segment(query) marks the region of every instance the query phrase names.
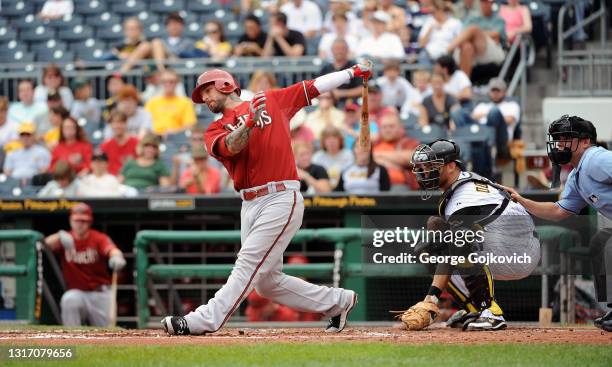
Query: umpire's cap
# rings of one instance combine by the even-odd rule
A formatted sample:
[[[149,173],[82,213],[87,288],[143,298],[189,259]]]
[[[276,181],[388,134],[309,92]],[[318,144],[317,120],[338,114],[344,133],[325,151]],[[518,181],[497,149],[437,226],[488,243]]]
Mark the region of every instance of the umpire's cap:
[[[212,69],[203,73],[198,77],[196,85],[192,92],[192,101],[197,104],[203,103],[201,96],[201,89],[210,83],[214,83],[216,89],[221,93],[228,94],[235,92],[239,95],[241,94],[240,88],[234,77],[229,73],[220,69]]]

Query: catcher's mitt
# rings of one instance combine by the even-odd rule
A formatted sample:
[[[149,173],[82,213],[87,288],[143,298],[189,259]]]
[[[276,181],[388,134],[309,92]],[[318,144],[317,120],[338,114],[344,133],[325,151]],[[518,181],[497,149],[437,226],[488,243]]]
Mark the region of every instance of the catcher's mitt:
[[[399,319],[403,322],[408,330],[420,330],[425,328],[434,323],[439,315],[439,309],[436,303],[425,301],[421,301],[395,317]]]

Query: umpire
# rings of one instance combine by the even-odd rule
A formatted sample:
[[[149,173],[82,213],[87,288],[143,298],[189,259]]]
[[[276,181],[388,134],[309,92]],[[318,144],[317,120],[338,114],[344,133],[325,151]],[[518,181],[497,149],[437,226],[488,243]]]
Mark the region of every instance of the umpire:
[[[548,220],[558,221],[577,214],[588,204],[607,218],[612,220],[612,152],[596,145],[597,134],[594,126],[591,122],[577,116],[564,115],[550,124],[548,132],[547,151],[552,164],[557,166],[568,164],[573,168],[569,175],[564,189],[557,203],[547,202],[538,202],[524,198],[513,189],[508,188],[513,198],[525,207],[529,212],[537,217]],[[607,303],[608,307],[612,307],[612,228],[607,227],[598,231],[590,242],[590,253],[595,285],[598,301]],[[608,332],[612,331],[612,310],[605,315],[595,320],[595,325]]]

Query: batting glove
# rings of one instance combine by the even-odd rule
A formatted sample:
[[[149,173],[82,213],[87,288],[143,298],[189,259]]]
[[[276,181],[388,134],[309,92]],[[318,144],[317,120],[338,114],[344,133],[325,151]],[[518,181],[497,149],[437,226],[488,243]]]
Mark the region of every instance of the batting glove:
[[[253,98],[250,103],[249,108],[249,113],[247,119],[246,126],[250,128],[255,126],[263,128],[263,124],[260,121],[260,116],[266,106],[266,98],[264,92],[258,92]]]
[[[74,240],[71,234],[64,230],[62,230],[58,232],[59,234],[59,238],[60,242],[64,248],[64,249],[68,251],[73,250],[75,249],[75,245]]]
[[[358,77],[364,78],[365,79],[369,79],[371,76],[372,72],[370,66],[366,64],[361,63],[355,65],[351,67],[352,75],[353,73],[353,78]]]
[[[109,262],[108,263],[110,268],[114,271],[118,271],[122,269],[126,266],[126,261],[124,257],[120,254],[116,254],[109,258]]]

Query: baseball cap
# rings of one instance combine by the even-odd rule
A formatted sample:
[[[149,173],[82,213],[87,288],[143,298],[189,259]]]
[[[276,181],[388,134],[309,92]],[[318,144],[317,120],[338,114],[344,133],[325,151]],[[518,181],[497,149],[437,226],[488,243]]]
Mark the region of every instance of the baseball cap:
[[[75,205],[71,208],[70,215],[70,219],[73,220],[81,220],[90,222],[93,221],[93,215],[92,210],[90,206],[84,203],[80,202]]]
[[[492,78],[489,82],[488,86],[489,90],[491,90],[496,89],[505,91],[507,89],[507,85],[505,81],[503,79],[499,78]]]
[[[379,10],[377,11],[376,11],[372,14],[370,19],[384,23],[389,23],[391,19],[389,15],[386,12]]]
[[[351,111],[355,112],[359,110],[359,105],[356,103],[347,103],[344,107],[344,111]]]
[[[79,78],[75,78],[70,84],[71,89],[74,90],[78,90],[90,84],[88,79],[81,77],[77,77]]]
[[[21,123],[18,129],[18,134],[33,134],[36,132],[36,128],[34,124],[32,122],[26,121]]]

